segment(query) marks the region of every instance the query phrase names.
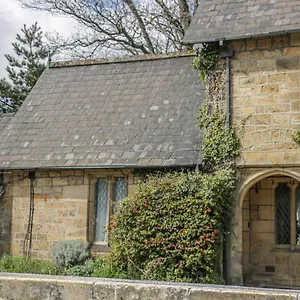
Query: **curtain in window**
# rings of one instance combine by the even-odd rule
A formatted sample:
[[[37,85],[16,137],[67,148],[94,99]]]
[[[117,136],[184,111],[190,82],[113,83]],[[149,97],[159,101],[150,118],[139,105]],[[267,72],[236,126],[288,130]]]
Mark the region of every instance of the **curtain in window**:
[[[290,211],[290,202],[291,194],[290,189],[287,184],[288,183],[279,183],[275,190],[275,204],[276,236],[276,243],[279,244],[290,244],[290,224],[291,220]]]
[[[107,237],[106,226],[108,226],[109,214],[109,209],[108,188],[108,180],[105,178],[100,178],[97,183],[96,186],[96,195],[95,200],[96,198],[95,204],[96,208],[95,221],[95,242],[102,242],[107,241]]]

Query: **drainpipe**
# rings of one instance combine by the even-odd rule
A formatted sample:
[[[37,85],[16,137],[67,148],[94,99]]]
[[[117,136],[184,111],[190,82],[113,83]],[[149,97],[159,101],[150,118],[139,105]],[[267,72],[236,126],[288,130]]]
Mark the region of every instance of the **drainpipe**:
[[[229,130],[231,122],[231,88],[230,65],[230,59],[234,56],[234,51],[223,48],[220,53],[220,57],[226,59],[226,74],[225,91],[226,95],[225,104],[225,111],[226,115],[225,126],[227,131]],[[226,283],[230,283],[229,272],[231,272],[231,266],[230,251],[231,245],[230,238],[228,237],[221,241],[222,262],[221,260],[220,262],[222,278],[226,279]],[[220,46],[223,47],[223,42],[220,40]],[[227,229],[230,231],[230,228]]]
[[[220,56],[221,58],[225,58],[226,60],[226,81],[225,85],[226,95],[225,103],[226,113],[226,120],[225,125],[227,130],[229,129],[231,122],[231,87],[230,68],[230,58],[232,58],[235,51],[226,49],[221,51]]]

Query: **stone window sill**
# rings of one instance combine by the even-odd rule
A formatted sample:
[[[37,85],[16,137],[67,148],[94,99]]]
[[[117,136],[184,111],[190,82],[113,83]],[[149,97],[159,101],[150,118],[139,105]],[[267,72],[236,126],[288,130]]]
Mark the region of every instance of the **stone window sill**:
[[[93,244],[92,246],[91,244],[90,251],[92,256],[99,256],[106,255],[110,250],[110,246],[103,244]]]

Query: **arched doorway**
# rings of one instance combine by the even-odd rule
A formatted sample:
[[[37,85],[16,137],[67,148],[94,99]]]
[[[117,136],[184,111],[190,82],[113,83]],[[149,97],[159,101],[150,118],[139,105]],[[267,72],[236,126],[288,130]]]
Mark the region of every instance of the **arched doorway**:
[[[300,286],[300,243],[300,188],[299,184],[300,180],[300,174],[283,170],[272,170],[252,176],[243,186],[241,193],[242,223],[242,255],[243,275],[244,283],[247,284],[265,286]]]

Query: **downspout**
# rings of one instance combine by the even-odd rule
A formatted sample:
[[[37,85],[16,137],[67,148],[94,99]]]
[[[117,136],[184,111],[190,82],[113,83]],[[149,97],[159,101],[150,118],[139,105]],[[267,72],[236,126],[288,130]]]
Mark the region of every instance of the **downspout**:
[[[225,105],[226,119],[225,124],[227,131],[230,127],[231,121],[231,79],[230,75],[231,71],[230,66],[230,60],[233,56],[234,53],[233,50],[227,50],[227,49],[221,51],[220,56],[221,58],[225,58],[226,60],[226,74],[225,93],[226,93],[225,100]]]
[[[222,49],[220,53],[220,57],[226,59],[226,70],[225,93],[225,110],[226,118],[225,123],[226,131],[228,131],[230,127],[231,123],[231,79],[230,72],[231,74],[230,64],[230,60],[233,56],[235,51],[226,49]],[[220,250],[223,255],[221,255],[223,260],[222,265],[220,260],[220,264],[223,266],[221,274],[223,279],[225,274],[225,279],[226,283],[230,283],[227,281],[231,281],[229,278],[229,274],[231,266],[229,265],[230,263],[229,259],[231,246],[230,240],[228,237],[224,239],[226,240],[221,239],[221,250]],[[224,46],[221,40],[220,42],[220,46]],[[230,228],[228,228],[227,232],[230,232]]]

